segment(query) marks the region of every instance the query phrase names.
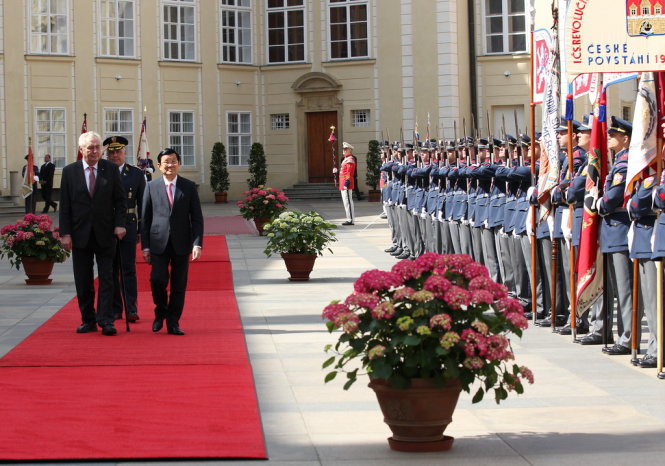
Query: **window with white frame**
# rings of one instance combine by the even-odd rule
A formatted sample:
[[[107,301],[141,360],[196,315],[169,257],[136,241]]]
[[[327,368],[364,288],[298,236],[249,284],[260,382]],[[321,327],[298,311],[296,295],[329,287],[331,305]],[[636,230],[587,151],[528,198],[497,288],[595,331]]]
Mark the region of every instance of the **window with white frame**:
[[[487,54],[506,54],[527,51],[527,17],[525,5],[526,0],[485,0],[484,17],[485,36],[486,38],[485,46]]]
[[[195,145],[194,122],[194,112],[190,111],[169,111],[169,147],[173,148],[181,157],[182,166],[191,167],[195,167]]]
[[[330,55],[330,59],[364,58],[369,56],[368,15],[368,4],[367,0],[329,0],[329,11]]]
[[[69,0],[34,0],[30,2],[31,13],[30,40],[30,49],[31,53],[47,54],[56,54],[61,55],[69,53],[68,40],[69,16],[68,18],[69,4]]]
[[[104,108],[104,132],[103,139],[114,136],[122,136],[128,140],[128,144],[126,147],[126,161],[131,164],[135,162],[133,139],[133,109],[111,108]]]
[[[221,61],[225,63],[252,63],[252,51],[251,42],[252,38],[251,17],[251,0],[220,0],[221,50],[222,54]]]
[[[229,166],[247,166],[251,147],[251,113],[247,112],[230,112],[227,114],[228,154]]]
[[[100,0],[101,13],[100,17],[101,27],[101,55],[113,57],[134,57],[135,39],[135,33],[134,29],[135,21],[135,0]]]
[[[286,114],[271,114],[271,126],[272,130],[282,130],[289,129],[290,125],[289,114],[285,113]]]
[[[192,61],[196,59],[196,32],[195,23],[196,13],[194,0],[162,0],[163,12],[163,58],[167,60]]]
[[[66,121],[64,108],[35,108],[35,135],[37,160],[42,160],[45,154],[50,154],[53,162],[57,168],[62,168],[67,164],[66,155],[67,151],[66,144]]]
[[[358,127],[369,126],[370,111],[367,108],[362,110],[351,110],[351,119],[353,127]]]
[[[305,15],[304,0],[267,0],[268,46],[268,63],[280,63],[301,62],[305,61]]]

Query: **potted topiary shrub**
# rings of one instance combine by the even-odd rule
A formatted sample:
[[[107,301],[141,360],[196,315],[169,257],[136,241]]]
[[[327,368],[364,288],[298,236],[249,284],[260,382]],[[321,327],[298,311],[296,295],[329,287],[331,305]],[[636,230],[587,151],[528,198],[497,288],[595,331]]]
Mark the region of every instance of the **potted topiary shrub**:
[[[225,147],[222,142],[216,142],[213,147],[210,165],[210,180],[211,188],[215,194],[215,203],[227,203],[227,192],[230,186],[229,175],[227,168],[227,159]]]
[[[366,175],[366,183],[370,188],[368,194],[368,200],[371,202],[378,202],[381,197],[381,192],[377,189],[379,185],[380,177],[381,158],[380,155],[379,141],[375,140],[370,140],[368,144],[368,151],[366,155],[366,164],[367,168]]]
[[[248,172],[249,171],[251,177],[247,179],[248,186],[250,189],[265,185],[267,180],[267,167],[265,153],[262,144],[258,143],[253,143],[250,151]]]

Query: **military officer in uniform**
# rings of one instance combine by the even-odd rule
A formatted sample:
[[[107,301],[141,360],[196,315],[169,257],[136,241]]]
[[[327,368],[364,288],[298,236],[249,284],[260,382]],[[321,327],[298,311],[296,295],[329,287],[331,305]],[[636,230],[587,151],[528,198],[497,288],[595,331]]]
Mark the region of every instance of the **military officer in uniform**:
[[[628,251],[628,233],[630,225],[630,220],[627,211],[623,206],[628,160],[628,151],[632,130],[632,124],[617,117],[612,117],[608,130],[608,149],[615,151],[615,158],[614,163],[605,181],[604,196],[599,199],[597,204],[598,212],[602,219],[600,233],[600,243],[601,251],[607,259],[607,265],[611,294],[606,294],[605,299],[609,300],[610,305],[615,297],[618,303],[617,312],[617,321],[618,339],[612,347],[603,348],[603,352],[610,355],[627,355],[631,353],[630,345],[632,334],[632,294],[633,270]],[[611,330],[613,313],[610,309],[607,321]]]
[[[106,148],[108,159],[119,167],[120,175],[126,198],[127,207],[126,226],[126,236],[118,242],[119,252],[121,256],[122,271],[116,255],[113,267],[114,287],[113,312],[115,320],[122,318],[122,306],[120,272],[123,276],[126,294],[126,309],[128,321],[135,322],[139,319],[137,307],[136,253],[136,246],[139,238],[142,198],[146,182],[142,170],[126,163],[126,146],[129,140],[120,136],[114,136],[106,139],[103,143]]]

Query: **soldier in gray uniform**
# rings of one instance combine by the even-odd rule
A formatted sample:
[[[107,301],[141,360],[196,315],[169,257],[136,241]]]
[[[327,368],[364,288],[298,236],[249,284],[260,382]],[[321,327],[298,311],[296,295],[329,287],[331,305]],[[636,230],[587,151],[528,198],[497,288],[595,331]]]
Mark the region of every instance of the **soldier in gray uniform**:
[[[139,318],[137,304],[136,255],[136,245],[139,239],[142,200],[146,183],[143,171],[126,163],[126,146],[129,140],[120,136],[114,136],[106,139],[103,143],[106,148],[108,159],[119,167],[121,180],[125,191],[127,207],[126,224],[126,234],[123,239],[119,241],[118,246],[122,264],[122,271],[116,255],[113,266],[114,288],[113,311],[115,320],[122,318],[122,303],[120,273],[123,278],[125,287],[127,320],[135,323]]]

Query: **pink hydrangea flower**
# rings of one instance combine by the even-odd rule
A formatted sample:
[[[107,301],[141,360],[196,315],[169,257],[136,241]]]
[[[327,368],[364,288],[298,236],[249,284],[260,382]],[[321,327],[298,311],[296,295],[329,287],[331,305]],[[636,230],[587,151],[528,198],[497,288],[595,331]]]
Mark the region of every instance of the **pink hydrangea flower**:
[[[380,298],[373,294],[369,293],[362,293],[354,292],[345,299],[345,304],[349,306],[354,306],[372,309],[378,305],[380,301]]]
[[[412,288],[407,286],[402,286],[404,287],[399,288],[393,292],[393,299],[397,301],[400,301],[406,299],[410,299],[411,297],[415,292],[416,291]]]
[[[425,271],[431,271],[442,264],[445,260],[442,255],[432,252],[427,252],[418,257],[415,261],[418,267]]]
[[[415,278],[419,278],[423,272],[423,268],[414,261],[403,259],[395,264],[392,268],[391,271],[398,274],[405,280],[409,280]]]
[[[471,326],[483,335],[487,335],[489,332],[489,328],[487,324],[483,322],[476,319],[472,322]]]
[[[507,312],[503,314],[509,322],[514,326],[520,329],[528,329],[528,319],[524,316],[523,312]]]
[[[483,359],[479,357],[473,356],[469,357],[467,357],[462,363],[465,368],[474,370],[481,369],[484,365],[485,363]]]
[[[423,285],[423,289],[430,291],[434,294],[434,296],[442,300],[445,292],[453,286],[451,282],[442,275],[432,275],[426,279]]]
[[[349,309],[347,305],[340,303],[332,303],[327,306],[323,309],[322,316],[324,320],[334,321],[337,315],[342,312],[349,312]]]
[[[395,310],[393,304],[387,301],[385,301],[378,304],[371,312],[373,317],[378,320],[388,319],[392,318],[395,314]]]
[[[346,333],[355,333],[358,329],[359,317],[355,314],[351,312],[340,312],[334,318],[333,322],[336,327],[340,328]]]
[[[461,309],[462,306],[468,306],[471,301],[471,294],[466,290],[458,286],[453,285],[444,293],[443,300],[453,309]]]
[[[534,384],[534,377],[533,373],[528,367],[524,366],[519,366],[519,370],[522,375],[530,384]]]
[[[389,290],[390,288],[397,287],[403,284],[403,280],[399,275],[392,272],[387,272],[376,269],[363,272],[354,284],[354,290],[358,292],[372,292],[385,290]]]
[[[491,335],[486,338],[486,351],[484,355],[486,358],[492,361],[499,361],[513,358],[512,357],[512,353],[509,348],[509,343],[506,337],[499,334]]]
[[[436,314],[430,318],[430,328],[440,327],[445,330],[450,330],[452,321],[451,317],[447,314],[441,313],[443,314]]]
[[[434,299],[434,295],[432,292],[425,290],[421,290],[413,293],[411,297],[411,299],[417,302],[421,302],[422,303],[431,301]]]
[[[486,290],[475,290],[471,292],[471,301],[476,304],[482,304],[480,303],[491,304],[495,300],[492,293]]]
[[[474,262],[466,265],[462,268],[462,272],[467,281],[479,276],[484,276],[488,277],[489,273],[488,269],[484,265]]]
[[[379,344],[374,346],[370,348],[367,354],[368,355],[368,359],[372,360],[378,357],[383,357],[385,354],[386,347],[382,345]]]

